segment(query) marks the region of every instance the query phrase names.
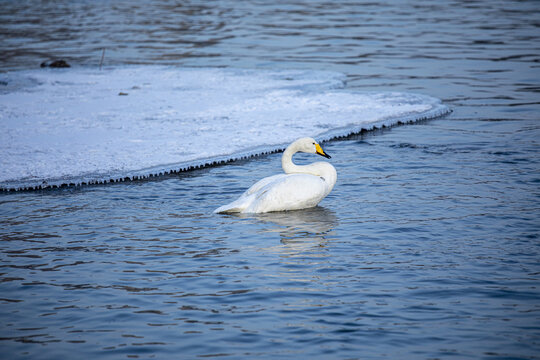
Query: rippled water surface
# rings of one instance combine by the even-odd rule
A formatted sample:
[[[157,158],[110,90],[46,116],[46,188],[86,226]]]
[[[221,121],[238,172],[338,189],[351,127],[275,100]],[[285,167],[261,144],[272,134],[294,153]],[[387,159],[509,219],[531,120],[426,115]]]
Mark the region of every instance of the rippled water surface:
[[[0,13],[1,70],[32,69],[45,59],[62,58],[79,67],[99,66],[102,48],[106,48],[105,66],[129,63],[260,68],[303,68],[341,71],[348,76],[348,89],[417,92],[439,97],[454,110],[443,119],[375,131],[323,144],[339,173],[335,190],[315,209],[255,216],[227,216],[211,214],[213,209],[233,198],[259,178],[281,171],[279,154],[148,181],[37,192],[0,194],[0,347],[5,358],[59,359],[77,356],[87,358],[193,358],[434,359],[540,359],[539,245],[540,219],[539,88],[540,39],[537,1],[369,2],[185,2],[181,3],[130,1],[108,2],[64,1],[39,3],[23,1],[2,3]],[[298,156],[299,163],[312,160],[307,156]]]

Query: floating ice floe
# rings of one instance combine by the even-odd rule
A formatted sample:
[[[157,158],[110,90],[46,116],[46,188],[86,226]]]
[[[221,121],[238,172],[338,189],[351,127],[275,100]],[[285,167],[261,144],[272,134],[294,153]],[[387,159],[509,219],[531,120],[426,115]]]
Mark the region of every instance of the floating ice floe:
[[[86,184],[138,178],[190,169],[282,149],[297,137],[310,136],[322,141],[378,127],[436,117],[448,113],[448,108],[435,98],[419,94],[388,92],[358,92],[344,89],[345,76],[339,73],[322,71],[278,71],[207,68],[182,68],[147,66],[131,66],[103,70],[75,69],[60,70],[56,69],[19,71],[0,74],[0,188],[4,190],[52,187],[68,184]]]

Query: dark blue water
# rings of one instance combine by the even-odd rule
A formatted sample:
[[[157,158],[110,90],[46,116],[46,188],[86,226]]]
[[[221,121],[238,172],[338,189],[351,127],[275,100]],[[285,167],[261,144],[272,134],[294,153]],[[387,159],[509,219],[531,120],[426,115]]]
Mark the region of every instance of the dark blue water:
[[[0,7],[2,70],[33,68],[46,58],[64,57],[74,66],[97,66],[104,46],[108,64],[155,63],[183,66],[210,66],[331,69],[348,74],[348,89],[413,91],[436,96],[452,107],[454,113],[442,119],[377,131],[323,144],[339,174],[334,191],[315,209],[255,216],[227,216],[211,214],[213,209],[233,199],[257,179],[280,171],[280,154],[149,181],[0,195],[0,320],[0,348],[4,358],[178,358],[447,359],[540,359],[540,241],[539,65],[540,39],[537,2],[443,2],[427,1],[380,3],[326,2],[187,2],[177,6],[168,2],[47,2],[9,2]]]

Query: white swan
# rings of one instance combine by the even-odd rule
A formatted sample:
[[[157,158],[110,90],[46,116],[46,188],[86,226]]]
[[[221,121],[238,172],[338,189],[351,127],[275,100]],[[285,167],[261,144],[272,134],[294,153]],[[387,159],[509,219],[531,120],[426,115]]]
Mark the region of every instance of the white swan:
[[[327,162],[317,162],[307,165],[297,165],[292,162],[292,156],[297,152],[313,153],[330,158],[313,138],[302,138],[293,142],[284,152],[282,158],[282,167],[285,173],[264,178],[253,185],[235,201],[229,204],[219,207],[213,213],[262,213],[276,211],[294,210],[315,207],[322,199],[328,195],[333,188],[337,180],[337,173],[335,168]]]

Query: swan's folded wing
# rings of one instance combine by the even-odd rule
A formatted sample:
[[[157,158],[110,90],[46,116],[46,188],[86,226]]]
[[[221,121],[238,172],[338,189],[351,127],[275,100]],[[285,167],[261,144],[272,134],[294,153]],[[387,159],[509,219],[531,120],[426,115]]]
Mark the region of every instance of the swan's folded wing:
[[[317,176],[306,174],[289,174],[272,180],[264,186],[257,188],[256,197],[246,209],[245,212],[261,213],[262,212],[292,210],[307,208],[315,206],[323,199],[326,194],[326,186],[324,180]]]
[[[264,178],[260,180],[254,184],[248,189],[244,192],[242,196],[247,196],[260,191],[261,189],[270,184],[288,176],[287,174],[277,174],[279,175],[275,175]]]

